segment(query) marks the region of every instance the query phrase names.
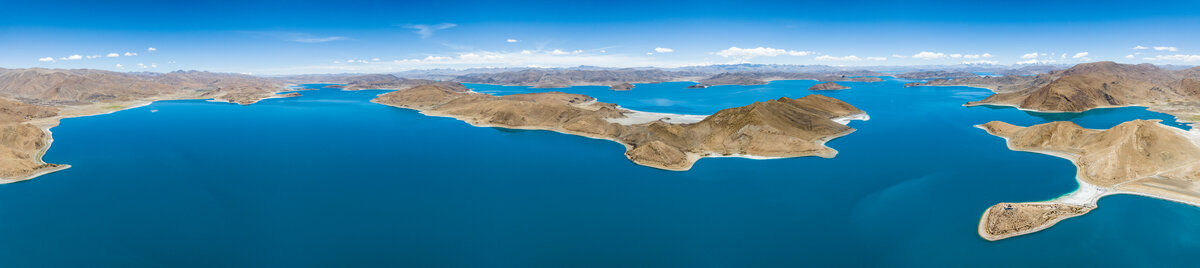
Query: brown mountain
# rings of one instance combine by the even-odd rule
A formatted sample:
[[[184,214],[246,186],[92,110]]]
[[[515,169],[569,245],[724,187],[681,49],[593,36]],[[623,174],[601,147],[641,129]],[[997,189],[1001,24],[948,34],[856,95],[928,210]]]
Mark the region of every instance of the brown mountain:
[[[734,155],[748,155],[770,157],[788,157],[811,156],[833,157],[837,152],[823,145],[825,141],[850,133],[855,130],[830,119],[862,114],[861,110],[835,99],[814,94],[800,99],[783,98],[720,111],[696,123],[680,124],[657,121],[648,123],[627,125],[611,122],[610,119],[623,118],[636,112],[608,103],[601,103],[588,96],[555,92],[498,96],[475,93],[461,93],[434,84],[384,94],[373,101],[393,106],[417,110],[428,115],[453,117],[473,125],[511,128],[548,130],[615,141],[626,145],[626,156],[637,164],[670,170],[688,170],[696,160],[705,156]]]
[[[193,98],[207,97],[247,104],[264,98],[271,97],[274,93],[286,90],[282,83],[272,80],[248,75],[191,71],[180,71],[162,74],[156,73],[144,73],[136,74],[84,69],[69,70],[32,68],[30,69],[8,69],[0,70],[0,96],[5,96],[27,103],[53,105],[77,105],[93,103],[116,102],[136,100],[165,95],[193,96]]]
[[[333,82],[345,84],[344,86],[340,85],[328,86],[332,88],[342,88],[346,90],[381,89],[387,89],[398,90],[407,89],[422,85],[436,84],[440,84],[444,87],[453,89],[456,91],[464,92],[468,90],[466,87],[459,83],[453,82],[442,82],[424,79],[414,79],[402,78],[388,74],[373,74],[369,75],[363,75],[344,77],[340,77]]]
[[[1007,138],[1010,149],[1048,154],[1073,160],[1077,167],[1077,176],[1082,189],[1055,201],[1027,203],[1003,203],[988,209],[981,221],[980,234],[991,241],[1037,231],[1046,228],[1063,219],[1084,214],[1096,206],[1096,200],[1105,195],[1119,193],[1129,193],[1165,199],[1200,206],[1200,135],[1160,124],[1155,120],[1133,120],[1106,130],[1085,129],[1067,121],[1054,122],[1027,127],[1020,127],[996,121],[979,126],[992,134]]]
[[[1166,70],[1150,64],[1129,65],[1110,62],[1081,63],[1069,69],[1042,74],[1030,79],[1026,79],[1001,90],[997,88],[995,94],[981,101],[968,103],[968,105],[977,105],[988,104],[1014,106],[1031,110],[1061,112],[1080,112],[1095,108],[1125,106],[1145,106],[1154,109],[1173,113],[1187,121],[1196,121],[1200,112],[1200,67],[1178,71]],[[978,79],[985,82],[993,79]]]

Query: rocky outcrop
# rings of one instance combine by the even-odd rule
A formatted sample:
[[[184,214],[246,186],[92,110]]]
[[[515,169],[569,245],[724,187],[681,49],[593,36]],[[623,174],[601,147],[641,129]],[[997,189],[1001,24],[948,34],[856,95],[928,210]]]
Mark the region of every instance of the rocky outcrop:
[[[865,114],[860,110],[839,100],[819,95],[812,95],[797,99],[783,98],[722,110],[695,123],[679,124],[656,121],[648,123],[627,125],[611,122],[634,112],[609,103],[601,103],[588,96],[555,92],[496,96],[484,94],[456,92],[434,84],[384,94],[373,101],[383,104],[417,110],[429,115],[453,117],[473,125],[511,128],[548,130],[615,141],[626,145],[626,157],[638,164],[669,170],[688,170],[697,159],[707,156],[736,155],[750,155],[767,157],[834,156],[836,151],[823,145],[826,141],[849,133],[855,130],[831,119]]]
[[[811,90],[838,90],[847,89],[850,87],[843,86],[834,82],[827,82],[823,83],[817,84],[807,89]]]
[[[627,83],[620,83],[622,84],[613,85],[609,88],[612,90],[619,91],[626,91],[631,90],[635,87],[633,84]]]
[[[1063,219],[1080,215],[1096,207],[1096,202],[1100,197],[1111,194],[1126,193],[1153,197],[1200,206],[1200,135],[1159,124],[1157,120],[1133,120],[1106,130],[1085,129],[1067,121],[1054,122],[1027,127],[1021,127],[996,121],[978,126],[994,135],[1006,138],[1011,149],[1041,153],[1067,158],[1076,164],[1080,190],[1053,201],[1026,203],[1003,203],[989,208],[981,219],[980,235],[990,241],[1029,233],[1047,228]]]

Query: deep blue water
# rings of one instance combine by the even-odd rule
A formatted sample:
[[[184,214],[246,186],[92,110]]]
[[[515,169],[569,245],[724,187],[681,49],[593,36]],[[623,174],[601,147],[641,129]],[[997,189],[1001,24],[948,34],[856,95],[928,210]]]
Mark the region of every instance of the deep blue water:
[[[870,113],[871,120],[850,123],[860,131],[828,143],[841,153],[833,159],[811,157],[773,160],[703,159],[689,172],[664,171],[631,164],[618,143],[548,132],[473,127],[453,119],[435,117],[367,102],[382,91],[302,90],[303,97],[267,100],[248,106],[192,100],[168,101],[106,115],[67,119],[53,129],[55,141],[45,160],[74,167],[21,183],[0,186],[0,267],[393,266],[553,267],[671,266],[732,267],[858,266],[919,267],[1100,266],[1193,267],[1200,248],[1200,208],[1141,197],[1115,196],[1102,199],[1099,209],[1039,233],[990,243],[975,235],[981,211],[997,202],[1047,200],[1074,190],[1073,167],[1066,159],[1007,150],[1002,140],[972,126],[996,119],[1022,126],[1065,119],[1090,128],[1106,128],[1131,119],[1159,119],[1182,128],[1170,116],[1135,108],[1101,109],[1078,114],[1042,114],[997,107],[964,107],[960,104],[988,96],[987,90],[962,87],[902,87],[902,79],[875,83],[844,83],[852,89],[819,93],[842,99]],[[683,89],[691,83],[640,84],[633,91],[617,92],[600,86],[559,89],[469,85],[479,91],[497,94],[550,91],[582,93],[637,110],[699,114],[784,96],[802,97],[816,81],[778,81],[762,86],[719,86],[702,89]]]

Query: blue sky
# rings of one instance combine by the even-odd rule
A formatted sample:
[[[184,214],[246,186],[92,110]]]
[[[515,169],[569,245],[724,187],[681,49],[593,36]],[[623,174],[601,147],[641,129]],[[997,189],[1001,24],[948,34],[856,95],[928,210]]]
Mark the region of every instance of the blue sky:
[[[261,74],[387,72],[429,68],[602,66],[615,67],[652,66],[668,67],[705,64],[758,63],[845,65],[910,65],[976,63],[1012,64],[1033,62],[1063,64],[1103,60],[1133,63],[1200,65],[1200,1],[820,1],[419,1],[194,1],[180,4],[169,1],[47,1],[8,2],[0,12],[0,67],[90,68],[123,71],[164,71],[190,69]]]

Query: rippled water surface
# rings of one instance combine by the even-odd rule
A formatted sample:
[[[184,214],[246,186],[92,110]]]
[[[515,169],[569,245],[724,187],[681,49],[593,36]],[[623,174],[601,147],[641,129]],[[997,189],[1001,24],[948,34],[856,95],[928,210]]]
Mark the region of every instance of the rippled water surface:
[[[249,106],[191,100],[167,101],[106,115],[67,119],[53,129],[55,141],[45,160],[74,167],[21,183],[0,186],[0,267],[385,266],[561,267],[566,266],[909,266],[1193,266],[1200,247],[1200,208],[1141,197],[1115,196],[1102,199],[1099,209],[1039,233],[990,243],[975,234],[982,210],[997,202],[1048,200],[1074,190],[1073,167],[1067,159],[1007,150],[1002,140],[973,127],[996,119],[1022,126],[1067,119],[1089,128],[1107,128],[1131,119],[1162,119],[1167,124],[1183,128],[1169,116],[1139,108],[1102,109],[1076,114],[1044,114],[997,107],[964,107],[960,104],[988,96],[987,90],[963,87],[903,87],[903,80],[874,83],[846,82],[851,89],[820,93],[849,102],[870,114],[871,120],[850,123],[859,131],[828,143],[840,153],[833,159],[810,157],[774,160],[702,159],[688,172],[662,171],[630,163],[617,143],[550,132],[472,127],[454,119],[434,117],[368,102],[383,91],[304,90],[299,98],[271,99]],[[698,115],[784,96],[801,98],[816,81],[777,81],[763,86],[722,86],[686,90],[687,83],[640,84],[630,92],[583,86],[561,89],[468,85],[478,91],[496,94],[555,91],[585,94],[632,109]]]

